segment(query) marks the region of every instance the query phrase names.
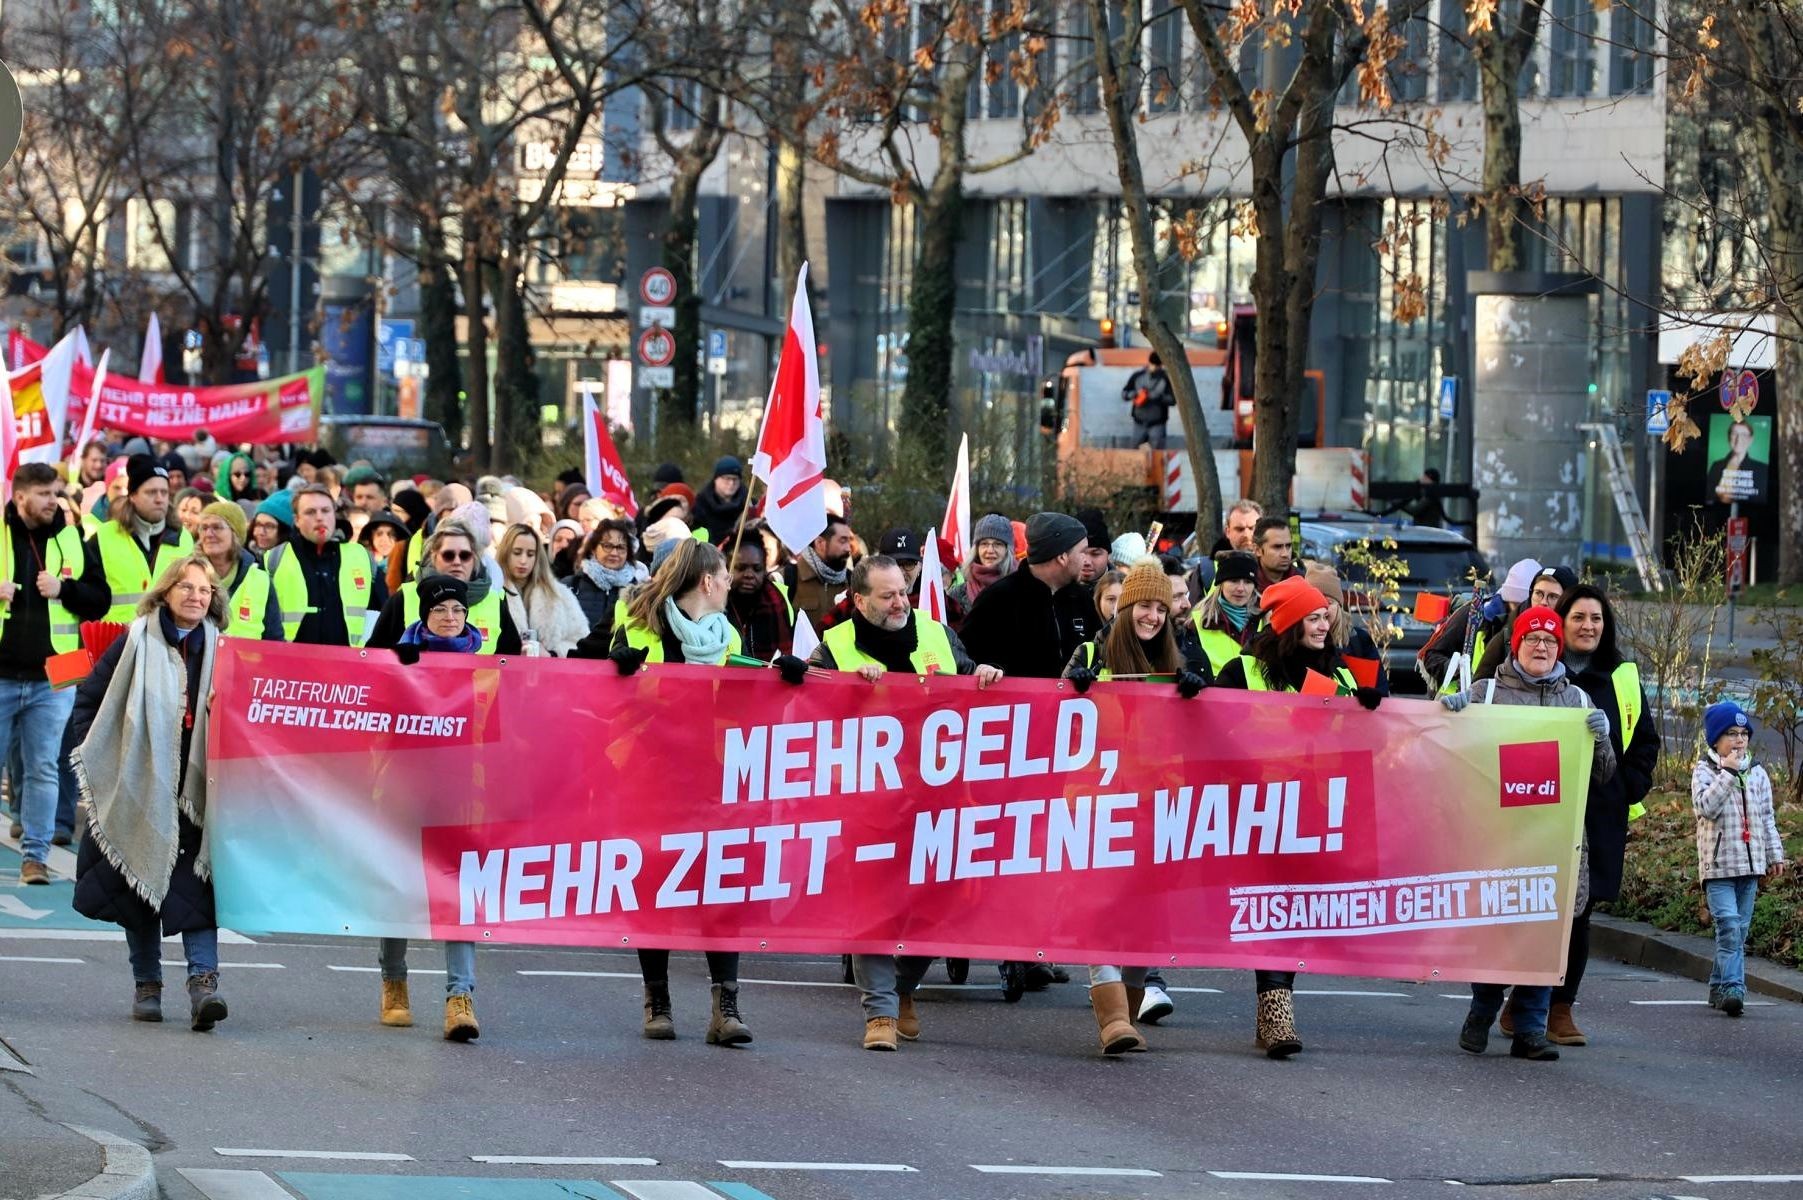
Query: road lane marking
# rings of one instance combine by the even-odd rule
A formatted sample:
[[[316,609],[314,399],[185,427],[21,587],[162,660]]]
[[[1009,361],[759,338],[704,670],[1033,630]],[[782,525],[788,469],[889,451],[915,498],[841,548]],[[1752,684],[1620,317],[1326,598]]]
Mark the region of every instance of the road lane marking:
[[[1628,1004],[1640,1006],[1706,1006],[1709,1002],[1705,999],[1662,999],[1660,1000],[1629,1000]],[[1746,1007],[1775,1006],[1776,1002],[1748,1000],[1744,1002]]]
[[[207,1200],[293,1200],[292,1194],[278,1184],[262,1171],[222,1169],[179,1168],[178,1173],[188,1180]]]
[[[609,1185],[623,1190],[638,1200],[718,1200],[718,1194],[698,1182],[675,1180],[610,1180]]]
[[[31,940],[124,942],[124,932],[116,928],[64,929],[46,928],[42,929],[9,927],[0,929],[0,938]],[[217,936],[219,945],[257,945],[253,940],[231,930],[220,929]],[[166,943],[180,944],[180,934],[162,940]]]
[[[496,1165],[583,1166],[658,1166],[660,1161],[654,1158],[607,1156],[539,1156],[517,1155],[473,1155],[469,1158],[474,1162]]]
[[[382,969],[378,966],[362,966],[327,964],[327,970],[337,972],[360,973],[377,973]],[[431,975],[445,975],[446,971],[442,969],[427,969],[408,967],[408,974]]]
[[[245,1148],[216,1148],[213,1152],[220,1157],[237,1158],[262,1158],[279,1159],[390,1162],[415,1162],[412,1156],[403,1153],[321,1150],[300,1150]]]
[[[709,1181],[709,1186],[733,1200],[774,1200],[770,1196],[751,1185],[735,1181]]]
[[[221,969],[285,969],[284,964],[276,963],[222,961],[219,965]],[[166,967],[184,967],[188,965],[184,960],[162,960],[162,965]]]
[[[1101,1167],[1074,1167],[1022,1165],[982,1165],[972,1164],[972,1169],[978,1172],[990,1174],[1042,1175],[1063,1176],[1156,1177],[1162,1177],[1160,1172],[1148,1169]]]
[[[1222,989],[1203,987],[1190,987],[1168,986],[1163,989],[1169,993],[1194,994],[1224,994]]]
[[[719,1165],[732,1169],[758,1169],[804,1171],[917,1173],[917,1168],[903,1164],[743,1160],[719,1160]]]
[[[576,970],[519,969],[516,974],[527,977],[570,977],[593,978],[611,978],[641,980],[643,976],[638,972],[619,972]],[[360,970],[365,968],[338,968],[331,969],[356,969]]]
[[[1743,1174],[1745,1175],[1711,1175],[1683,1176],[1677,1177],[1686,1182],[1707,1184],[1716,1183],[1796,1183],[1803,1182],[1803,1174],[1769,1175]]]
[[[1246,1172],[1209,1170],[1207,1174],[1222,1179],[1257,1181],[1386,1184],[1393,1182],[1387,1178],[1362,1176],[1298,1173]]]
[[[87,960],[79,958],[0,955],[0,961],[45,964],[81,964]]]
[[[1292,993],[1297,996],[1363,997],[1396,998],[1408,998],[1410,993],[1385,991],[1347,990],[1324,989],[1320,990],[1307,990],[1297,989]]]

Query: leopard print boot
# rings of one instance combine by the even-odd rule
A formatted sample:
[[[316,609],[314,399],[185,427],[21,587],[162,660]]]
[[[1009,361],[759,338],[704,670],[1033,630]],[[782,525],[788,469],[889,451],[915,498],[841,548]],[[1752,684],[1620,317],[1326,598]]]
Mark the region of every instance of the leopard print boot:
[[[1256,1046],[1270,1058],[1281,1060],[1302,1050],[1302,1044],[1295,1030],[1293,994],[1291,988],[1281,987],[1262,992],[1257,995]]]

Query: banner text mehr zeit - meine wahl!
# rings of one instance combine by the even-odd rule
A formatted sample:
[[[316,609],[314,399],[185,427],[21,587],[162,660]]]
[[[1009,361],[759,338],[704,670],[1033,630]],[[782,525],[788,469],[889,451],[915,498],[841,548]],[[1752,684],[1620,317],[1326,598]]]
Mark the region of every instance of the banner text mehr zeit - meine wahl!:
[[[503,664],[432,655],[407,668],[383,654],[257,645],[222,653],[214,855],[223,904],[246,928],[605,946],[934,953],[1095,961],[1294,966],[1351,973],[1531,981],[1556,978],[1562,964],[1588,747],[1580,721],[1500,709],[1473,717],[1394,698],[1374,714],[1341,700],[1211,691],[1190,702],[1151,684],[1098,685],[1081,697],[1051,681],[1008,681],[984,691],[962,679],[818,680],[793,688],[767,672],[661,667],[627,679],[586,664],[529,659]],[[280,890],[239,885],[299,851],[335,865]]]

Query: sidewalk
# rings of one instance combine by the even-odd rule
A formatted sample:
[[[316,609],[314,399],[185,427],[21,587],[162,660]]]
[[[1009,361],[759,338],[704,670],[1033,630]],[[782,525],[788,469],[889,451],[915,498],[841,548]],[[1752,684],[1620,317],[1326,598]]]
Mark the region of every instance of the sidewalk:
[[[1591,958],[1605,957],[1707,983],[1714,961],[1714,943],[1712,938],[1664,931],[1647,924],[1619,919],[1598,913],[1592,916]],[[1803,1002],[1803,972],[1749,955],[1746,960],[1747,991],[1794,1002]]]
[[[79,1089],[42,1078],[8,1045],[0,1029],[0,1200],[33,1200],[40,1197],[74,1200],[154,1200],[159,1194],[150,1153],[137,1141],[103,1127],[122,1124],[119,1114]]]

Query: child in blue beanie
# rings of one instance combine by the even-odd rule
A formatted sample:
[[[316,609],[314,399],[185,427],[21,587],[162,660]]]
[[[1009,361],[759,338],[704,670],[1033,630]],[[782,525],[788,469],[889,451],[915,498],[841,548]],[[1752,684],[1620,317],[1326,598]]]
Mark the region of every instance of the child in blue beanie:
[[[1716,954],[1709,982],[1709,1004],[1731,1017],[1740,1017],[1745,1005],[1745,944],[1761,876],[1779,877],[1785,869],[1784,847],[1776,825],[1772,784],[1765,769],[1752,760],[1750,741],[1754,722],[1734,701],[1722,701],[1706,709],[1703,726],[1708,749],[1693,770],[1692,793],[1700,871],[1715,932]]]

